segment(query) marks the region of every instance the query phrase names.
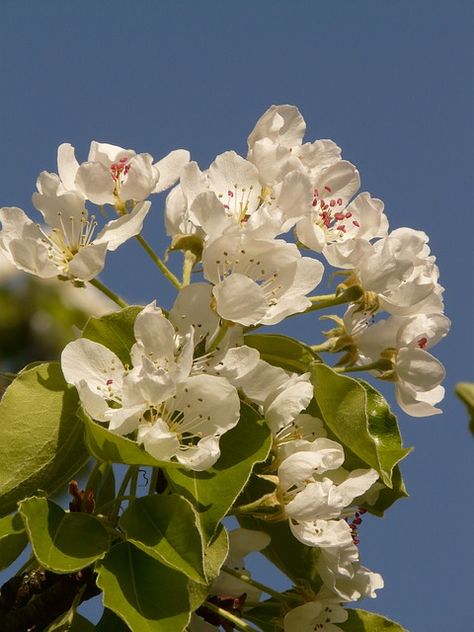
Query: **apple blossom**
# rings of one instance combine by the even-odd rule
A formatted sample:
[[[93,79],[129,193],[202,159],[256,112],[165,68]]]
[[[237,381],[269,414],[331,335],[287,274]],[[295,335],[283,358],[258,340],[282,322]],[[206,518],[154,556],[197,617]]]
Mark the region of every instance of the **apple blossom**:
[[[219,437],[238,423],[239,403],[237,391],[225,378],[212,375],[192,374],[194,344],[192,332],[183,337],[176,334],[173,326],[152,302],[137,317],[134,328],[136,342],[131,351],[133,368],[126,368],[114,353],[102,345],[86,339],[80,339],[66,345],[61,358],[62,368],[67,382],[76,386],[84,409],[95,420],[108,423],[109,430],[118,434],[129,434],[137,431],[137,439],[155,459],[167,461],[174,459],[191,469],[200,470],[209,468],[219,458]]]
[[[205,278],[214,285],[213,294],[216,301],[216,311],[222,318],[245,326],[259,324],[276,324],[289,315],[304,311],[311,303],[306,295],[318,285],[322,277],[323,267],[319,261],[301,256],[296,246],[281,240],[270,240],[256,239],[242,234],[238,236],[225,235],[212,241],[203,251],[203,266]]]
[[[41,195],[41,200],[36,200],[47,226],[43,227],[31,221],[23,211],[16,207],[5,207],[0,210],[0,220],[2,224],[0,235],[0,247],[9,261],[19,269],[43,278],[58,276],[67,279],[85,281],[92,279],[100,273],[104,266],[106,252],[115,250],[124,242],[141,231],[143,222],[150,207],[150,202],[142,202],[135,207],[132,213],[108,222],[94,239],[97,223],[95,216],[90,216],[80,195],[72,191],[51,196]],[[50,183],[56,178],[50,177],[41,179]]]
[[[121,206],[130,199],[136,202],[145,200],[151,193],[158,193],[172,186],[179,177],[181,169],[189,160],[189,152],[182,150],[175,150],[155,164],[151,155],[146,153],[136,155],[135,151],[108,144],[92,141],[87,162],[80,164],[76,161],[74,148],[69,144],[62,144],[58,149],[58,170],[62,185],[66,191],[79,191],[85,198],[98,205],[109,204]]]

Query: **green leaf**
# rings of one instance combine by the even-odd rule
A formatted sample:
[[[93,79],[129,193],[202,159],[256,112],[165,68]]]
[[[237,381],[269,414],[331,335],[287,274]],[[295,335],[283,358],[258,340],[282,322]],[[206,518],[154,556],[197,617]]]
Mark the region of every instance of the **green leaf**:
[[[472,434],[474,434],[474,383],[461,382],[456,385],[455,390],[457,395],[465,405],[467,409],[470,419],[469,427]]]
[[[77,416],[84,422],[85,428],[85,440],[90,453],[99,460],[111,463],[119,463],[131,465],[138,465],[171,468],[180,466],[176,463],[162,462],[156,460],[140,446],[136,442],[111,432],[105,427],[93,421],[81,407],[77,412]]]
[[[49,626],[46,628],[45,632],[93,632],[97,629],[91,622],[76,612],[74,611],[68,611]]]
[[[22,501],[19,505],[19,510],[24,522],[35,555],[40,564],[47,569],[59,573],[69,573],[82,569],[103,556],[109,548],[109,536],[107,531],[97,518],[88,514],[77,512],[70,513],[66,512],[58,505],[44,498],[33,497]]]
[[[229,550],[229,545],[227,531],[221,523],[218,528],[216,535],[210,543],[206,547],[204,555],[204,563],[205,573],[208,581],[208,585],[204,587],[201,583],[189,582],[188,588],[191,610],[194,611],[200,606],[207,597],[209,592],[209,587],[213,580],[219,575],[221,568],[225,561]]]
[[[125,530],[128,540],[149,555],[161,562],[183,573],[193,581],[205,583],[206,579],[203,566],[203,543],[197,524],[196,514],[191,504],[180,496],[174,495],[163,496],[159,495],[148,495],[133,501],[128,507],[120,519],[119,523],[121,528]]]
[[[199,472],[181,469],[168,470],[167,475],[173,488],[193,504],[199,515],[199,522],[207,542],[211,539],[219,523],[226,514],[247,482],[255,464],[266,460],[271,446],[271,434],[265,423],[253,409],[242,403],[240,420],[234,428],[223,435],[220,441],[221,456],[215,465],[207,471]]]
[[[115,498],[115,477],[113,467],[110,463],[100,463],[97,468],[94,469],[87,483],[86,488],[88,490],[92,490],[94,494],[94,499],[97,513],[101,513],[100,510],[101,507]]]
[[[96,632],[130,632],[130,629],[123,620],[118,617],[114,612],[105,608],[102,616],[95,628]]]
[[[86,462],[89,457],[83,441],[83,425],[76,417],[78,402],[76,390],[67,386],[58,363],[44,363],[21,373],[6,390],[0,405],[0,516],[15,510],[17,501],[35,494],[40,489],[50,494],[67,483]]]
[[[83,337],[106,346],[116,354],[124,364],[130,364],[130,350],[135,341],[133,328],[137,316],[144,307],[139,306],[130,306],[118,311],[98,318],[94,317],[89,318],[82,333]]]
[[[348,620],[346,622],[337,624],[346,632],[407,632],[407,630],[400,625],[380,615],[360,609],[347,609],[349,616]]]
[[[398,464],[393,470],[392,477],[392,488],[385,487],[379,491],[378,497],[376,501],[373,505],[366,503],[364,505],[370,512],[378,516],[382,516],[386,510],[398,500],[409,496],[405,487]]]
[[[388,487],[392,488],[392,472],[395,465],[409,453],[411,449],[403,448],[395,416],[391,412],[383,397],[369,385],[353,378],[339,374],[327,366],[320,364],[312,368],[312,380],[314,387],[314,396],[326,425],[337,439],[365,463],[378,471],[384,484]]]
[[[309,371],[315,362],[321,362],[318,356],[308,345],[287,336],[272,334],[251,334],[244,337],[245,344],[258,350],[262,359],[275,366],[278,366],[288,371],[302,373]]]
[[[103,560],[96,566],[98,574],[97,583],[102,590],[104,605],[118,615],[135,632],[182,632],[188,623],[190,615],[187,588],[187,578],[182,574],[162,564],[155,559],[147,555],[130,543],[124,542],[113,547]]]
[[[23,523],[19,514],[16,513],[0,519],[0,570],[6,568],[17,558],[27,545],[28,540]]]

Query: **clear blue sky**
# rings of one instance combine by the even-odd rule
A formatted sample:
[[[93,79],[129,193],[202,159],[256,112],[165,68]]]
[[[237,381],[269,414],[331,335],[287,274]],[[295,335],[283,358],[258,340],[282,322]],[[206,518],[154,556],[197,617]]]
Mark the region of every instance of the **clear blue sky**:
[[[1,131],[0,205],[17,205],[29,211],[36,176],[43,168],[54,172],[56,145],[69,140],[84,161],[91,138],[148,152],[159,158],[175,147],[187,147],[204,168],[216,154],[231,148],[244,153],[246,138],[258,117],[272,103],[296,103],[307,120],[310,138],[333,138],[361,171],[364,189],[384,200],[392,228],[408,226],[427,231],[439,261],[449,317],[454,321],[450,337],[435,350],[447,367],[445,415],[417,421],[399,414],[406,444],[417,448],[402,467],[411,498],[389,511],[383,520],[366,519],[362,531],[364,563],[385,576],[386,589],[368,606],[401,622],[412,632],[464,632],[472,619],[473,544],[472,473],[473,440],[468,433],[465,412],[451,392],[458,380],[473,380],[473,269],[472,240],[473,96],[472,61],[473,4],[471,0],[336,0],[329,2],[290,0],[241,0],[234,2],[204,0],[68,2],[61,0],[2,0],[0,15]],[[172,300],[151,265],[133,243],[111,256],[104,280],[131,301]],[[147,237],[162,251],[167,244],[162,236],[160,203],[146,223]],[[306,319],[296,335],[311,341],[315,322]]]

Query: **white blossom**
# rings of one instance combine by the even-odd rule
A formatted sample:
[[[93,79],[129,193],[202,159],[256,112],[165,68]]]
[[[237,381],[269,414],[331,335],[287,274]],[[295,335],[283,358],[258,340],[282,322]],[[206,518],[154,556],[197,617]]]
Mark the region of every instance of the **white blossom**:
[[[321,263],[313,259],[301,256],[296,246],[281,240],[271,240],[255,239],[242,234],[238,236],[225,235],[212,241],[204,250],[203,257],[204,277],[214,285],[213,294],[216,301],[216,311],[224,319],[244,325],[264,324],[268,325],[277,323],[290,315],[303,311],[312,304],[306,295],[318,285],[322,277],[323,267]]]
[[[130,200],[136,202],[145,200],[150,194],[160,192],[172,186],[179,177],[181,169],[189,160],[189,152],[182,150],[173,151],[155,164],[151,155],[146,153],[137,154],[134,150],[126,149],[113,145],[92,141],[87,161],[80,164],[76,161],[74,148],[69,144],[62,144],[58,149],[58,170],[62,185],[66,191],[79,191],[85,198],[98,205],[109,204],[113,205],[122,204]]]
[[[5,207],[0,210],[0,220],[2,224],[0,235],[0,247],[9,261],[19,269],[43,278],[58,276],[73,280],[86,281],[98,275],[104,266],[106,250],[114,251],[124,242],[141,231],[150,203],[144,202],[137,205],[132,213],[111,221],[95,236],[97,222],[94,216],[89,216],[82,197],[73,191],[54,195],[41,194],[41,198],[36,201],[46,223],[44,227],[37,223],[32,222],[22,210],[16,207]],[[43,177],[42,182],[59,182],[55,178]]]
[[[124,435],[137,432],[137,440],[156,459],[166,461],[175,460],[192,469],[201,470],[211,467],[220,456],[219,437],[236,425],[239,417],[239,399],[236,389],[223,377],[201,374],[192,374],[194,347],[192,333],[182,337],[175,333],[174,327],[152,302],[137,317],[134,328],[136,342],[131,351],[133,368],[126,368],[114,353],[102,345],[86,339],[79,339],[67,345],[62,354],[61,362],[66,381],[76,386],[84,409],[95,420],[108,423],[109,431]]]

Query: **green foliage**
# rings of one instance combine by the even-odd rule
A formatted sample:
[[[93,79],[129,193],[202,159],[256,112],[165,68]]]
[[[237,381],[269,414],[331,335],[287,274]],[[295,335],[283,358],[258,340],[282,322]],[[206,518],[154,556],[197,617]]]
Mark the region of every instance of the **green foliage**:
[[[94,629],[98,632],[129,632],[130,628],[126,625],[124,621],[118,617],[115,613],[105,607],[102,617]]]
[[[59,618],[48,627],[44,632],[92,632],[97,629],[91,622],[83,617],[73,610],[71,610]]]
[[[281,623],[283,619],[282,604],[273,599],[264,600],[260,605],[245,611],[245,618],[256,625],[264,632],[281,632],[282,628]]]
[[[103,560],[97,566],[98,577],[96,582],[103,592],[104,605],[121,617],[134,632],[182,632],[189,621],[189,601],[187,587],[188,580],[183,574],[164,565],[129,543],[125,542],[113,547]]]
[[[91,454],[101,461],[112,463],[120,463],[124,464],[163,467],[169,468],[178,467],[178,464],[157,461],[148,453],[134,441],[113,433],[103,426],[93,421],[81,407],[77,413],[78,417],[84,422],[85,432],[85,441]]]
[[[8,514],[15,509],[17,501],[34,494],[40,489],[51,494],[71,479],[85,463],[89,457],[82,438],[83,432],[82,423],[76,417],[78,402],[76,391],[66,385],[58,363],[44,363],[23,371],[8,387],[0,403],[0,516]]]
[[[337,624],[346,632],[407,632],[407,630],[400,625],[380,615],[360,609],[348,609],[349,617],[346,622]]]
[[[115,477],[112,465],[109,463],[100,463],[92,472],[86,486],[86,490],[93,490],[96,509],[100,512],[100,508],[115,498]]]
[[[0,518],[0,570],[9,566],[20,554],[26,546],[28,540],[23,523],[19,514],[17,513]]]
[[[312,351],[310,347],[292,338],[283,335],[269,334],[251,334],[244,337],[245,344],[258,350],[262,359],[273,365],[278,366],[288,371],[292,372],[303,373],[308,371],[314,363],[320,361],[318,355]]]
[[[66,512],[58,505],[44,498],[32,497],[19,503],[19,510],[24,522],[35,556],[40,564],[46,569],[59,573],[68,573],[82,569],[103,556],[109,548],[109,536],[107,531],[97,518],[89,514],[77,512],[71,513]]]
[[[211,539],[219,523],[226,514],[248,481],[254,465],[266,459],[271,446],[271,434],[265,423],[253,409],[242,403],[240,421],[233,429],[223,435],[220,441],[221,456],[215,465],[207,471],[201,472],[185,470],[181,468],[168,470],[167,475],[173,488],[193,504],[198,513],[200,526],[207,542]]]
[[[470,418],[469,427],[472,434],[474,434],[474,383],[461,382],[456,385],[455,390],[457,395],[465,405]]]
[[[314,396],[325,423],[335,437],[345,446],[349,446],[351,451],[365,463],[378,471],[384,484],[388,487],[392,488],[392,472],[395,465],[409,453],[410,449],[403,448],[401,438],[396,420],[382,396],[370,386],[345,375],[341,375],[325,365],[319,364],[312,368],[312,380],[314,387]]]
[[[206,579],[203,564],[203,543],[197,524],[197,516],[190,503],[177,495],[162,496],[158,495],[150,495],[135,500],[128,507],[118,523],[126,533],[128,541],[159,561],[183,573],[190,579],[196,582],[204,583]]]
[[[219,574],[221,568],[227,556],[229,547],[227,532],[221,523],[219,526],[215,536],[212,540],[206,547],[204,553],[204,562],[205,574],[208,581],[208,585],[204,587],[201,583],[189,582],[188,587],[190,605],[192,611],[196,610],[203,602],[206,598],[209,592],[209,587],[212,582]]]
[[[135,320],[137,316],[143,308],[140,306],[129,306],[117,312],[112,313],[99,318],[91,317],[87,322],[82,333],[83,337],[106,346],[116,354],[124,364],[130,364],[130,350],[135,340],[133,330]]]

